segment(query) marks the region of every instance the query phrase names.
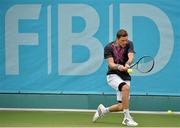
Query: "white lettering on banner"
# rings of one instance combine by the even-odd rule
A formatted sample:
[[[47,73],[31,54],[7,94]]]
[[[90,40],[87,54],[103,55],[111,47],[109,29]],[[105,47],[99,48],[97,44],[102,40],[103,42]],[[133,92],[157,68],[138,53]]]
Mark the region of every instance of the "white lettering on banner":
[[[52,49],[51,46],[52,45],[51,38],[52,37],[51,34],[52,36],[51,31],[52,31],[51,28],[51,6],[48,6],[47,11],[47,53],[48,67],[48,73],[49,75],[52,71],[52,60],[51,56],[52,58],[51,49]]]
[[[112,3],[109,7],[109,42],[112,42],[114,40],[113,31],[113,5]]]
[[[96,10],[92,6],[85,4],[59,4],[58,7],[58,46],[58,75],[88,75],[97,71],[100,67],[103,61],[103,47],[101,43],[98,39],[94,37],[95,33],[98,31],[100,24],[100,18]],[[19,21],[21,19],[38,19],[40,14],[41,8],[41,4],[23,4],[12,6],[7,12],[5,18],[5,73],[8,75],[19,75],[19,45],[39,45],[39,38],[38,33],[18,33]],[[142,16],[147,17],[151,20],[156,24],[160,34],[160,47],[156,56],[155,57],[156,65],[153,71],[146,75],[149,75],[157,72],[164,68],[164,67],[168,62],[170,58],[173,51],[173,42],[174,44],[173,29],[171,23],[167,15],[163,11],[156,7],[148,4],[129,4],[120,4],[120,20],[121,28],[125,28],[129,33],[129,38],[132,39],[133,19],[131,19],[135,16]],[[47,42],[48,74],[52,73],[51,46],[51,35],[52,31],[51,26],[52,15],[51,6],[48,6],[47,9]],[[89,51],[89,57],[86,62],[76,63],[72,62],[72,46],[82,46],[86,47]],[[72,33],[72,18],[74,17],[82,18],[85,22],[85,29],[78,33]],[[109,7],[109,40],[113,40],[113,3]],[[136,72],[135,75],[145,75],[140,73]]]
[[[95,9],[88,5],[82,4],[75,5],[71,4],[60,4],[58,8],[58,65],[58,69],[59,75],[87,75],[96,71],[101,65],[103,61],[103,47],[101,43],[97,38],[93,37],[93,35],[97,32],[99,25],[99,17]],[[80,45],[84,46],[88,48],[90,53],[89,59],[85,62],[81,63],[72,63],[72,46],[74,45]],[[72,33],[72,17],[75,16],[83,18],[86,24],[86,25],[83,32],[78,33]]]
[[[156,24],[160,34],[160,47],[157,54],[154,59],[155,59],[155,65],[154,69],[150,72],[146,74],[135,72],[134,76],[135,75],[141,76],[142,75],[150,75],[155,73],[163,69],[166,65],[170,59],[171,56],[173,52],[174,40],[173,28],[170,21],[168,17],[163,11],[156,7],[148,4],[121,4],[120,7],[120,19],[121,27],[126,29],[129,33],[130,37],[128,38],[133,39],[133,31],[132,33],[133,25],[133,17],[136,16],[142,16],[147,17],[152,20]],[[132,10],[136,10],[137,11],[132,11]]]
[[[29,4],[27,5],[15,5],[10,8],[7,12],[6,16],[5,17],[5,60],[6,74],[17,75],[19,74],[19,46],[22,45],[38,45],[38,34],[36,33],[19,33],[18,30],[18,24],[20,19],[38,19],[40,13],[41,5],[37,4]]]

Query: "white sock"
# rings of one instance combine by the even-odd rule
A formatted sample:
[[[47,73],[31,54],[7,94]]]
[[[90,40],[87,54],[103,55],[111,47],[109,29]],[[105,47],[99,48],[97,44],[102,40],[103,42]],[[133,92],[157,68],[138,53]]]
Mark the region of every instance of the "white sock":
[[[131,117],[129,111],[129,109],[124,109],[123,111],[125,119],[126,118],[127,118]]]
[[[105,109],[104,113],[108,113],[109,111],[109,107],[105,108]]]

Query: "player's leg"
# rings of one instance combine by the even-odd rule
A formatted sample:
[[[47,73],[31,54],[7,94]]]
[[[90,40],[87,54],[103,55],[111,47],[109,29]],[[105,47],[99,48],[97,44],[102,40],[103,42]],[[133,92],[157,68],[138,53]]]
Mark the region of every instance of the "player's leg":
[[[124,118],[122,124],[123,124],[127,126],[136,126],[139,124],[135,122],[131,116],[129,110],[129,106],[130,92],[130,82],[126,82],[122,87],[120,91],[121,91],[122,104],[123,108]]]
[[[106,110],[105,113],[109,112],[113,112],[122,111],[123,109],[124,117],[123,122],[121,122],[125,125],[130,126],[137,126],[138,124],[134,121],[130,115],[129,111],[129,107],[130,91],[130,81],[125,81],[118,76],[119,75],[113,74],[108,76],[107,75],[107,80],[109,85],[117,91],[117,101],[120,103],[111,106],[108,108],[106,108],[107,112]]]
[[[129,99],[130,93],[130,89],[129,84],[128,86],[125,82],[123,87],[122,85],[121,91],[122,97],[122,101],[123,109],[129,109]]]
[[[106,107],[103,106],[105,105],[100,104],[97,109],[96,112],[93,117],[93,122],[94,122],[101,117],[103,117],[106,113],[110,112],[114,112],[121,111],[122,109],[122,105],[123,104],[119,103],[117,104],[116,104],[106,108]],[[121,82],[121,78],[120,80],[119,77],[115,74],[111,74],[113,75],[109,75],[108,74],[107,79],[108,84],[118,92],[119,83]]]
[[[109,107],[109,112],[116,112],[124,110],[123,109],[122,103],[119,103],[115,104]]]
[[[137,124],[131,117],[129,113],[129,91],[130,83],[128,80],[127,82],[123,80],[118,76],[115,74],[111,74],[113,75],[108,75],[107,77],[107,81],[109,85],[117,91],[117,101],[118,101],[121,103],[116,104],[106,108],[101,104],[99,105],[95,114],[94,113],[93,122],[94,122],[101,117],[103,117],[106,113],[111,112],[113,112],[122,111],[123,109],[125,117],[122,123],[125,125],[130,126],[136,126]],[[122,104],[121,102],[122,101]]]

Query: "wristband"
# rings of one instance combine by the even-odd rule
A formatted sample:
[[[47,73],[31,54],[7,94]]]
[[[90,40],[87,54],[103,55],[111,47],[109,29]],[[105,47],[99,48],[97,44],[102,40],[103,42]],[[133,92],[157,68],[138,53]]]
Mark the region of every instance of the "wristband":
[[[118,64],[117,69],[120,70],[122,69],[122,65]]]

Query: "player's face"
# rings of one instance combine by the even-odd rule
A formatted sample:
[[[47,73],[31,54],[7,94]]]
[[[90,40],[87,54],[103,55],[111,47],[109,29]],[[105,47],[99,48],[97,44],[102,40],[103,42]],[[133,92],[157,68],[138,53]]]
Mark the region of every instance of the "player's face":
[[[128,37],[122,37],[118,39],[119,43],[122,47],[125,47],[128,41]]]

